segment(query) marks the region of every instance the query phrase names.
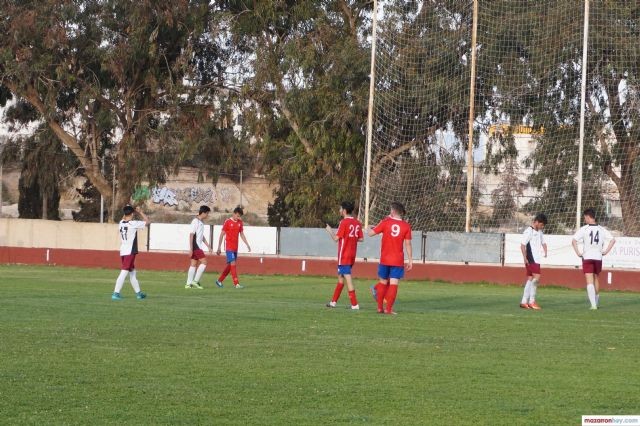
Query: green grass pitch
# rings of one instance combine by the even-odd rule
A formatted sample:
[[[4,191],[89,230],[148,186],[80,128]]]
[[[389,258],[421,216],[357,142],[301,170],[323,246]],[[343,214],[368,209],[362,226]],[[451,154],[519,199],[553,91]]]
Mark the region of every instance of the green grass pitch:
[[[333,291],[335,278],[241,276],[245,289],[215,288],[213,272],[204,275],[205,290],[184,290],[184,273],[137,271],[148,300],[136,301],[128,281],[123,291],[124,301],[112,302],[110,296],[117,271],[45,267],[0,266],[0,411],[2,424],[329,424],[333,423],[457,425],[472,424],[579,424],[582,414],[639,414],[640,353],[639,294],[616,292],[602,293],[600,311],[589,311],[585,291],[539,288],[540,313],[519,309],[520,287],[413,282],[401,282],[395,316],[377,315],[367,287],[373,282],[356,279],[361,312],[345,310],[346,293],[335,310],[324,307]]]

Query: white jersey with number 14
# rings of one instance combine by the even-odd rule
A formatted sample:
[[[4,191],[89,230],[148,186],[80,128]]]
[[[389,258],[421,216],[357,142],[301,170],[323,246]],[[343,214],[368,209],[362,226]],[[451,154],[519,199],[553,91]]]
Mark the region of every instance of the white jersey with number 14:
[[[602,253],[604,248],[605,242],[613,239],[612,234],[605,228],[596,224],[589,224],[591,225],[586,225],[579,229],[573,237],[575,241],[583,243],[583,259],[594,260],[602,260]]]

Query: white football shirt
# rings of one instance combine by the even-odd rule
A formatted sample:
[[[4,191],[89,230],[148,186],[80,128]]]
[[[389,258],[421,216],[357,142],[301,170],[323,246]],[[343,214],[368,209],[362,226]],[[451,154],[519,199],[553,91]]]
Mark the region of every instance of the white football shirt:
[[[526,251],[527,259],[529,263],[535,263],[540,264],[544,254],[543,249],[543,244],[545,244],[542,230],[539,231],[534,229],[534,228],[530,226],[523,232],[522,237],[521,244],[526,246]]]
[[[576,242],[582,242],[583,246],[583,259],[594,260],[602,260],[602,253],[604,248],[605,242],[613,239],[613,235],[605,228],[596,224],[590,224],[584,226],[577,231],[573,238]]]
[[[145,228],[146,224],[144,221],[138,221],[134,220],[130,221],[121,220],[119,223],[119,231],[121,240],[120,255],[124,256],[138,253],[137,236],[137,230]]]
[[[203,242],[204,234],[204,228],[205,230],[204,223],[197,217],[192,220],[191,225],[190,233],[194,234],[192,239],[191,246],[192,250],[200,249],[204,251],[207,249]]]

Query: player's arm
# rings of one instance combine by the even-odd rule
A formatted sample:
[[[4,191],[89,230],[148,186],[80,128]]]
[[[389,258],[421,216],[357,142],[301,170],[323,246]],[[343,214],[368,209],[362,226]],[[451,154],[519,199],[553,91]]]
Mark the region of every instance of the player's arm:
[[[572,239],[572,246],[575,252],[578,257],[582,257],[582,253],[580,251],[578,247],[578,243],[576,239],[574,239],[576,238]]]
[[[243,231],[239,233],[240,238],[242,239],[246,246],[249,252],[251,252],[251,249],[249,244],[245,236]]]
[[[193,239],[195,235],[194,231],[189,234],[188,247],[189,245],[189,256],[190,258],[193,254]]]
[[[212,251],[212,247],[211,246],[208,242],[205,236],[203,236],[203,243],[207,248],[210,253]]]
[[[602,254],[605,255],[607,255],[611,250],[615,244],[616,242],[615,238],[612,238],[609,243],[606,249]]]
[[[218,255],[220,255],[221,251],[221,248],[222,242],[224,238],[225,234],[224,227],[221,231],[219,239],[218,246],[216,253]]]
[[[328,224],[327,223],[325,229],[330,236],[334,241],[338,241],[339,239],[336,234],[334,234],[332,229],[330,225]]]
[[[409,239],[405,239],[404,242],[406,253],[407,253],[408,261],[406,268],[407,271],[411,271],[413,263],[412,254],[412,247],[411,240]]]
[[[380,233],[381,231],[380,227],[378,226],[374,227],[372,227],[368,229],[367,234],[370,237],[372,237]]]
[[[546,259],[548,252],[548,250],[547,245],[548,244],[544,243],[542,245],[544,252],[544,256]]]
[[[139,206],[135,208],[135,210],[142,218],[145,225],[145,226],[151,223],[148,217],[142,210]]]
[[[525,244],[521,244],[520,246],[524,261],[525,265],[529,263],[526,251],[526,246]],[[545,252],[546,254],[546,249]]]

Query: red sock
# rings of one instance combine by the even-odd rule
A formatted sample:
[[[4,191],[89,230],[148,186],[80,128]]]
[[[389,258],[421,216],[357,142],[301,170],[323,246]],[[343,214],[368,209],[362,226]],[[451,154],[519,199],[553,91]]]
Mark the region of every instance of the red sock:
[[[236,265],[232,264],[233,265],[229,265],[231,274],[232,276],[234,286],[235,285],[239,283],[236,267]]]
[[[378,308],[377,306],[378,312],[382,312],[383,310],[383,302],[384,302],[387,285],[384,284],[379,282],[375,287],[376,289],[377,302]]]
[[[225,278],[226,278],[230,271],[230,266],[228,263],[218,279],[218,281],[223,282]]]
[[[349,297],[352,306],[358,305],[355,290],[353,290],[348,292]]]
[[[342,291],[344,287],[344,284],[342,283],[337,283],[334,291],[333,296],[331,300],[332,302],[336,302],[338,301]]]
[[[385,313],[389,313],[393,312],[392,309],[394,303],[396,298],[398,289],[398,285],[390,285],[386,292],[387,305]]]

